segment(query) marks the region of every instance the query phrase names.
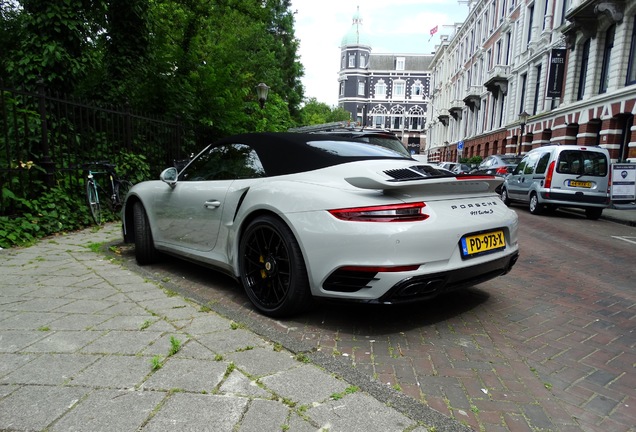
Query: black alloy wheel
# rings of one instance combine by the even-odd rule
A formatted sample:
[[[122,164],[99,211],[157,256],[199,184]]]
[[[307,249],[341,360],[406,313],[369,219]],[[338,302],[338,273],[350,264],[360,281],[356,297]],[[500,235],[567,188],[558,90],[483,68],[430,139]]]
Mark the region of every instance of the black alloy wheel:
[[[299,246],[292,232],[286,224],[274,216],[265,215],[254,219],[247,227],[241,238],[239,250],[240,264],[240,278],[247,295],[256,308],[265,315],[273,317],[282,317],[298,313],[306,309],[311,304],[311,296],[305,263]]]

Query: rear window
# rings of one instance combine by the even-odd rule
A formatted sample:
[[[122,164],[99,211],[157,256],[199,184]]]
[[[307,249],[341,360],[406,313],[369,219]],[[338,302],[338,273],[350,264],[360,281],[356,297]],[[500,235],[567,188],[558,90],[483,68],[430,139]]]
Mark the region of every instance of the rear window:
[[[568,174],[596,176],[606,176],[608,172],[608,162],[604,153],[584,150],[565,150],[560,153],[557,163],[557,167],[556,171],[559,173]]]
[[[364,141],[359,138],[354,141],[315,141],[307,142],[307,145],[327,152],[335,156],[344,157],[382,158],[410,158],[409,152],[403,153],[386,145],[380,145],[379,143],[370,141]]]
[[[501,158],[503,162],[510,165],[515,165],[517,164],[521,161],[521,157],[509,157],[503,156]]]

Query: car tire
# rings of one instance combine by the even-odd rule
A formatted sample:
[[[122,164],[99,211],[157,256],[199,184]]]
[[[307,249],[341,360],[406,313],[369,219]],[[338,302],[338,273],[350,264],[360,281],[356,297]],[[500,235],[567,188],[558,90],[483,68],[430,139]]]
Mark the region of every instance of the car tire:
[[[586,208],[585,211],[586,217],[591,220],[597,220],[601,217],[603,210],[602,208]]]
[[[510,200],[506,188],[502,188],[501,193],[501,199],[506,206],[509,206],[510,204]]]
[[[249,223],[241,237],[239,248],[239,265],[240,279],[247,295],[259,312],[271,317],[283,317],[299,313],[306,309],[311,303],[311,295],[306,267],[300,248],[292,232],[286,224],[274,216],[266,215],[258,217]]]
[[[533,192],[530,197],[529,206],[529,210],[531,214],[535,215],[539,215],[543,213],[543,205],[539,203],[538,197],[536,193],[537,192]]]
[[[154,245],[154,244],[147,215],[141,202],[136,202],[133,207],[134,236],[135,250],[135,254],[136,260],[139,265],[144,265],[151,264],[157,261],[158,253]]]

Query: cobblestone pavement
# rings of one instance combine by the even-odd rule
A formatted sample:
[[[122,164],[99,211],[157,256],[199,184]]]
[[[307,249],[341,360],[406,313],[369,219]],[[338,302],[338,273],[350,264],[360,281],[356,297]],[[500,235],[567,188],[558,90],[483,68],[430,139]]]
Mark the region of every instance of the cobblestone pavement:
[[[301,349],[326,353],[361,372],[476,430],[493,431],[572,431],[607,432],[634,431],[636,422],[636,290],[636,228],[606,220],[590,221],[575,213],[560,212],[542,217],[530,215],[525,209],[516,208],[520,218],[521,258],[510,274],[470,289],[421,304],[397,307],[383,307],[322,302],[310,313],[290,320],[274,321],[256,314],[234,281],[209,270],[181,261],[168,259],[158,266],[136,268],[131,249],[122,248],[124,258],[139,271],[164,282],[185,295],[248,324],[250,328],[276,341],[300,343]]]
[[[425,409],[418,402],[363,375],[345,371],[359,386],[342,378],[331,355],[298,355],[256,334],[241,324],[162,288],[161,284],[122,266],[117,256],[109,259],[95,252],[118,237],[120,230],[110,223],[98,230],[89,229],[45,239],[32,246],[1,251],[2,275],[0,282],[0,431],[172,432],[177,431],[252,432],[287,430],[297,432],[333,431],[344,432],[466,432],[469,428],[429,408]]]

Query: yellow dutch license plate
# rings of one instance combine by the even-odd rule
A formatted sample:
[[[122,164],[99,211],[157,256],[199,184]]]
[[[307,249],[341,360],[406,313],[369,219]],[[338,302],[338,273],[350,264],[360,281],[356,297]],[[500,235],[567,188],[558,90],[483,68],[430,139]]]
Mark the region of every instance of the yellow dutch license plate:
[[[590,188],[592,187],[592,183],[588,181],[582,181],[570,180],[569,182],[569,186],[571,187]]]
[[[460,242],[462,256],[466,258],[474,256],[497,251],[506,248],[504,232],[501,230],[494,231],[467,236],[463,237]]]

